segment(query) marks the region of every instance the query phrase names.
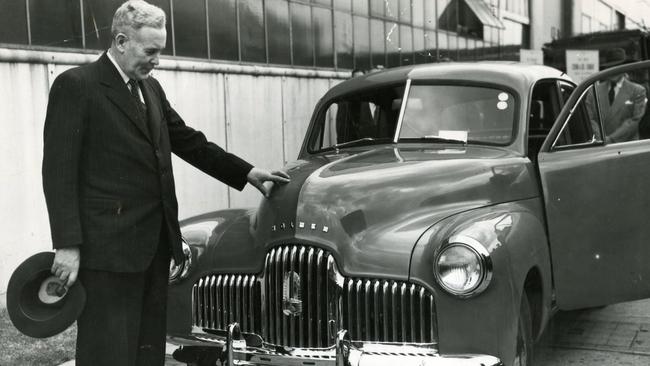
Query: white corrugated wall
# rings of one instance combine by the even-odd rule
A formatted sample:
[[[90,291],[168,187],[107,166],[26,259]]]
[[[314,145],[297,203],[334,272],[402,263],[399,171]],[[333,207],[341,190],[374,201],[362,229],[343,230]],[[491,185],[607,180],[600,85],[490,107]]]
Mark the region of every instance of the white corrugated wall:
[[[296,158],[315,103],[333,85],[347,75],[338,72],[226,64],[181,60],[164,59],[154,75],[163,86],[172,105],[189,125],[204,132],[211,141],[265,169],[275,169]],[[0,49],[0,229],[2,236],[0,244],[0,295],[5,292],[11,273],[25,259],[35,253],[51,249],[49,226],[41,182],[42,132],[49,88],[55,77],[68,68],[96,59],[97,55],[5,49]],[[232,207],[255,207],[261,196],[249,186],[242,192],[231,189],[175,157],[174,166],[181,219],[210,210]]]

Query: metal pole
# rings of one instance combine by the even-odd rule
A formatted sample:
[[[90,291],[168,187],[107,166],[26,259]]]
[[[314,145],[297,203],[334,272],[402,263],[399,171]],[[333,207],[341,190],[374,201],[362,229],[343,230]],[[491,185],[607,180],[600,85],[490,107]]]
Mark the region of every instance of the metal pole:
[[[208,60],[209,59],[211,59],[210,35],[209,11],[209,0],[205,0],[205,12],[206,32],[207,53]]]
[[[26,12],[27,27],[28,43],[30,46],[32,43],[31,27],[30,12],[30,0],[25,0]]]
[[[83,0],[79,0],[80,10],[81,29],[82,43],[82,48],[85,49],[86,47],[86,38],[85,31],[84,12],[84,5]]]
[[[170,24],[171,28],[172,48],[172,55],[176,55],[175,35],[174,18],[174,4],[173,0],[169,0],[170,8]]]

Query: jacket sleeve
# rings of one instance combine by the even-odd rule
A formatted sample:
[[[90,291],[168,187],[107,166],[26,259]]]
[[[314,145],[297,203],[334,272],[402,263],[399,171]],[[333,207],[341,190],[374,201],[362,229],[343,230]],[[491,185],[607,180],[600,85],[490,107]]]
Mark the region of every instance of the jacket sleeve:
[[[84,133],[85,108],[83,86],[79,77],[69,72],[65,72],[56,78],[50,90],[44,128],[44,145],[42,171],[43,186],[49,217],[53,245],[54,249],[73,246],[82,245],[82,234],[79,210],[78,179],[79,166]]]
[[[172,152],[187,162],[205,173],[238,190],[242,191],[247,182],[247,175],[254,166],[235,155],[227,152],[217,145],[207,140],[204,134],[186,125],[182,118],[170,105],[160,84],[154,79],[156,88],[158,89],[169,133],[171,148]]]

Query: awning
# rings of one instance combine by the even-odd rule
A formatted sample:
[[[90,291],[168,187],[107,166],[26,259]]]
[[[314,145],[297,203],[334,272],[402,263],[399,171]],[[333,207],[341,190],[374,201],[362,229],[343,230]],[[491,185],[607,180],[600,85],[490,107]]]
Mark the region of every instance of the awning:
[[[483,25],[488,26],[504,29],[505,27],[503,23],[493,14],[491,10],[486,3],[482,0],[464,0],[467,5],[481,22]]]

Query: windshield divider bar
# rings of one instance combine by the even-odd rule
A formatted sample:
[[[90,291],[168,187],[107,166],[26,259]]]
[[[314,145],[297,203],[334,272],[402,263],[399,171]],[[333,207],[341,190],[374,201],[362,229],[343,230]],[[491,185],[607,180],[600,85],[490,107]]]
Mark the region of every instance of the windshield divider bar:
[[[393,140],[394,143],[397,143],[399,138],[400,131],[402,126],[407,100],[410,90],[411,82],[411,78],[407,79],[406,85],[399,114],[397,127],[395,133]]]

